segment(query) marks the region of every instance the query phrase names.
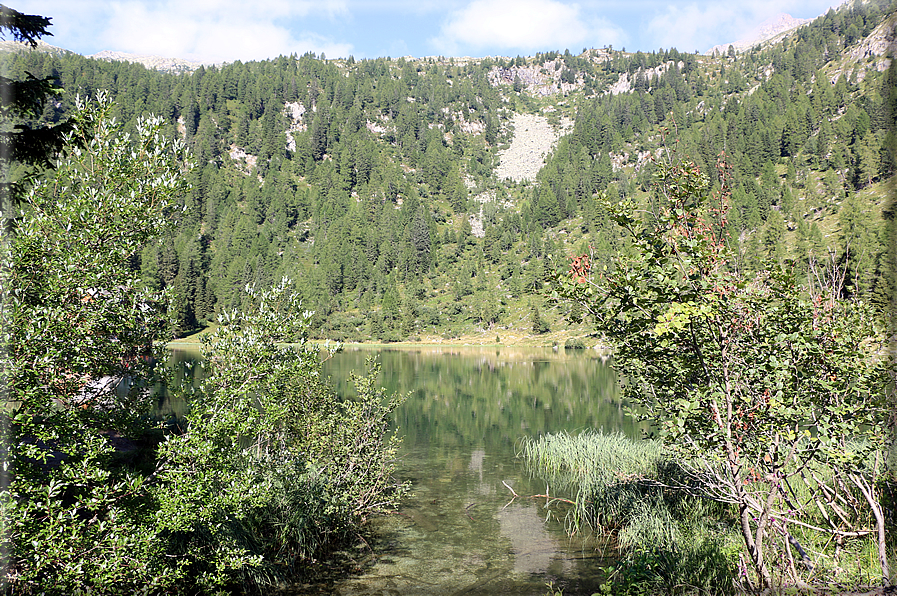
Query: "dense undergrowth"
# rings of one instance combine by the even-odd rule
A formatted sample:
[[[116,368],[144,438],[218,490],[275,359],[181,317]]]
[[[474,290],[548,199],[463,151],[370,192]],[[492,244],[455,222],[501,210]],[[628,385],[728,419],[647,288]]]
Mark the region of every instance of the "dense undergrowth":
[[[356,398],[341,401],[321,377],[321,352],[307,341],[311,318],[286,280],[269,290],[244,289],[243,307],[221,316],[217,329],[203,338],[205,378],[200,386],[174,384],[160,363],[165,357],[161,343],[170,295],[149,291],[132,269],[130,259],[171,224],[175,198],[183,189],[184,146],[161,135],[159,119],[142,121],[131,139],[110,118],[108,98],[81,106],[66,155],[60,155],[54,175],[28,188],[14,234],[1,247],[8,270],[0,279],[0,288],[11,324],[3,327],[3,369],[8,381],[0,415],[3,445],[4,490],[0,491],[3,561],[0,589],[16,594],[90,594],[268,592],[303,577],[315,560],[362,533],[367,518],[394,506],[407,489],[392,479],[397,442],[387,430],[391,413],[402,400],[375,386],[376,368],[356,380]],[[185,416],[167,423],[154,418],[155,388],[164,386],[190,404]]]

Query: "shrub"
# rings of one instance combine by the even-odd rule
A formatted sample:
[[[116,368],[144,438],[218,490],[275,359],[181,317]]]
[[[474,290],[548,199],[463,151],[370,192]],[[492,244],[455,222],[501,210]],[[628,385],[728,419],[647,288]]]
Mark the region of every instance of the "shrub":
[[[160,448],[157,526],[168,539],[168,557],[175,556],[186,580],[205,590],[243,582],[277,583],[290,578],[324,550],[356,530],[369,515],[394,508],[406,489],[392,481],[397,440],[386,434],[390,415],[402,400],[375,387],[376,365],[366,377],[355,378],[358,398],[340,402],[321,377],[319,347],[307,341],[311,313],[303,311],[286,280],[273,290],[260,292],[247,288],[256,309],[224,316],[215,332],[202,338],[207,377],[192,401],[185,432],[170,437]]]
[[[165,139],[160,119],[139,120],[134,138],[122,133],[108,116],[112,105],[101,95],[97,104],[79,105],[66,158],[61,156],[55,174],[31,187],[15,235],[2,246],[4,266],[0,287],[4,308],[2,366],[8,390],[2,393],[0,428],[4,447],[0,501],[3,518],[3,588],[13,593],[195,593],[226,589],[248,589],[288,579],[341,538],[356,531],[369,515],[394,507],[406,488],[391,481],[397,442],[387,434],[389,414],[402,401],[375,387],[376,367],[356,381],[358,398],[340,402],[321,377],[319,350],[307,342],[310,318],[284,283],[265,293],[248,288],[247,311],[228,313],[214,332],[202,336],[206,377],[197,391],[186,385],[178,389],[191,404],[186,419],[167,426],[153,423],[151,386],[173,378],[154,365],[165,358],[158,340],[169,326],[165,313],[168,296],[147,290],[130,260],[173,223],[172,214],[185,187],[183,144]]]
[[[889,385],[883,335],[871,308],[860,301],[843,299],[843,276],[837,267],[811,262],[814,277],[807,286],[800,286],[792,268],[776,265],[749,278],[740,267],[725,238],[728,193],[726,164],[720,163],[722,190],[711,195],[709,178],[691,163],[659,163],[654,207],[649,219],[632,200],[612,201],[603,196],[600,204],[629,237],[630,249],[607,265],[607,274],[592,271],[590,256],[575,257],[569,271],[554,275],[556,296],[578,302],[594,320],[598,332],[611,342],[625,397],[638,408],[636,417],[651,424],[706,497],[737,506],[744,550],[761,588],[770,589],[774,581],[804,587],[808,573],[842,549],[822,546],[814,559],[800,544],[801,536],[814,531],[828,545],[862,536],[876,546],[881,579],[889,581],[883,513],[875,487],[887,447],[885,388]],[[840,514],[832,499],[861,503],[850,516]],[[828,480],[811,472],[815,465],[834,471]],[[807,488],[798,500],[794,485]],[[777,561],[788,561],[784,567],[772,573]]]
[[[133,137],[123,133],[109,117],[112,106],[102,94],[95,104],[79,103],[66,155],[59,155],[55,174],[38,181],[29,189],[14,234],[4,242],[0,291],[4,305],[3,370],[8,389],[2,393],[3,465],[4,481],[0,497],[3,516],[3,550],[9,561],[2,579],[14,592],[72,593],[79,588],[102,593],[159,589],[172,581],[172,573],[160,563],[158,538],[153,525],[153,502],[146,487],[152,480],[153,462],[139,456],[152,451],[149,386],[154,380],[154,341],[168,325],[163,312],[168,296],[148,291],[129,261],[171,224],[171,213],[186,185],[180,175],[184,154],[184,145],[161,136],[162,119],[140,119]]]

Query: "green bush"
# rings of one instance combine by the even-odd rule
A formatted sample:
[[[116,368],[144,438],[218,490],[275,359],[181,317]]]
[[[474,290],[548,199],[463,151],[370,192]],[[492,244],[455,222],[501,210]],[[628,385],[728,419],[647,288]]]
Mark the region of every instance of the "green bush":
[[[123,134],[108,117],[112,106],[102,95],[97,104],[80,104],[66,156],[60,156],[55,174],[40,180],[29,189],[14,234],[4,240],[0,292],[4,304],[3,369],[8,390],[2,393],[3,467],[9,485],[0,492],[3,521],[4,552],[9,560],[1,581],[15,593],[72,593],[81,588],[101,593],[159,589],[172,581],[172,572],[162,562],[153,516],[154,503],[147,489],[155,466],[139,456],[153,450],[148,416],[152,404],[145,388],[153,379],[154,340],[168,325],[163,312],[168,296],[147,290],[129,260],[171,224],[171,214],[185,185],[178,173],[183,163],[183,144],[163,138],[161,119],[141,119],[132,138]]]
[[[885,333],[869,304],[844,297],[847,272],[834,263],[809,262],[812,274],[804,286],[793,268],[769,262],[769,269],[747,275],[726,231],[729,202],[728,169],[722,159],[718,165],[722,186],[712,193],[710,178],[691,162],[677,162],[668,154],[656,164],[653,217],[644,219],[643,205],[602,195],[598,204],[628,238],[630,249],[607,262],[607,274],[598,274],[576,257],[568,271],[553,274],[555,297],[580,304],[582,316],[591,316],[597,333],[613,347],[614,366],[621,375],[623,397],[632,404],[634,417],[651,425],[670,456],[687,470],[689,479],[710,499],[736,506],[740,518],[731,525],[740,531],[752,582],[764,590],[777,585],[800,587],[829,579],[818,572],[843,553],[842,543],[858,537],[877,550],[879,583],[890,578],[884,518],[876,487],[891,438],[887,430],[890,361]],[[847,515],[836,502],[854,502]]]
[[[321,377],[319,350],[307,342],[311,314],[303,311],[286,282],[266,292],[247,288],[246,311],[228,313],[214,332],[202,336],[206,377],[199,389],[168,387],[191,403],[186,419],[159,425],[150,416],[155,400],[149,388],[175,378],[153,364],[166,359],[158,341],[170,326],[165,311],[169,295],[148,290],[133,266],[135,256],[174,222],[180,196],[185,193],[183,144],[165,139],[158,118],[139,121],[134,138],[122,133],[109,116],[112,106],[102,95],[96,104],[80,105],[66,157],[61,156],[56,173],[31,187],[14,235],[3,245],[4,273],[0,278],[4,312],[2,364],[9,391],[2,392],[3,470],[7,484],[0,493],[5,563],[2,586],[11,593],[189,593],[253,589],[287,581],[344,536],[355,533],[368,516],[394,507],[406,488],[391,481],[397,442],[386,433],[390,413],[402,401],[375,387],[376,368],[356,381],[358,398],[341,402]]]
[[[402,399],[386,396],[375,385],[377,369],[373,364],[369,375],[355,379],[358,398],[340,402],[321,378],[319,348],[307,341],[311,313],[303,312],[287,281],[270,291],[258,292],[248,288],[256,309],[224,316],[215,332],[202,338],[207,376],[197,395],[193,396],[185,433],[170,437],[160,448],[157,527],[170,539],[167,555],[181,558],[185,581],[195,581],[197,589],[207,590],[239,583],[279,583],[290,579],[321,552],[355,531],[369,515],[393,509],[406,488],[391,481],[397,442],[387,434],[389,416]]]

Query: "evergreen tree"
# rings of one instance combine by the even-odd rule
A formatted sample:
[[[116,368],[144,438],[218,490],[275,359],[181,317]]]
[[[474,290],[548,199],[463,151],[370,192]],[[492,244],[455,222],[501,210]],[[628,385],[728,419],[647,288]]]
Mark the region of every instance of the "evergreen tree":
[[[57,96],[62,91],[53,75],[40,78],[28,72],[26,77],[20,81],[0,75],[0,117],[4,125],[0,129],[0,212],[5,217],[15,217],[16,213],[10,210],[21,202],[22,195],[41,170],[53,167],[51,158],[63,148],[65,134],[73,130],[73,121],[66,119],[53,125],[42,125],[35,122],[43,113],[45,101],[52,96]],[[5,39],[8,34],[16,41],[23,42],[34,48],[42,37],[52,35],[48,30],[51,19],[38,15],[27,15],[0,4],[0,38]],[[20,166],[15,173],[15,178],[11,170],[16,166]]]
[[[548,323],[542,318],[538,306],[533,302],[530,309],[530,321],[532,334],[537,335],[547,333],[550,329]]]

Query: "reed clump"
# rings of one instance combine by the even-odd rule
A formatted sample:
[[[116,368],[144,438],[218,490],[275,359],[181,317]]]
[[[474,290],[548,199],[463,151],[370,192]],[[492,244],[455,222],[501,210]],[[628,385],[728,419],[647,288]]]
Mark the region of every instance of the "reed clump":
[[[576,435],[561,433],[522,439],[521,454],[530,473],[546,482],[554,503],[571,503],[565,519],[569,533],[593,532],[609,539],[619,556],[605,587],[613,594],[726,594],[748,592],[752,587],[749,562],[743,552],[735,506],[709,490],[708,474],[721,473],[674,456],[657,440],[633,440],[621,434],[589,431]],[[864,504],[862,492],[839,475],[838,461],[818,460],[796,469],[788,468],[783,488],[794,510],[789,513],[788,535],[775,536],[780,542],[787,541],[793,557],[771,558],[770,573],[777,586],[793,586],[798,571],[806,578],[804,586],[836,586],[841,592],[877,584],[879,570],[873,530],[876,519]],[[892,482],[880,482],[876,488],[890,504],[894,492]],[[847,442],[849,451],[866,453],[861,442]],[[865,466],[872,470],[881,462],[873,457]],[[889,541],[889,553],[896,547]]]
[[[522,440],[521,454],[530,472],[545,481],[554,495],[576,495],[565,519],[569,533],[594,532],[610,538],[619,555],[618,563],[611,570],[606,588],[611,593],[726,594],[738,591],[738,534],[732,531],[732,513],[728,506],[697,496],[691,488],[684,468],[665,457],[660,441],[631,439],[622,434],[588,431],[577,435],[562,432]]]

